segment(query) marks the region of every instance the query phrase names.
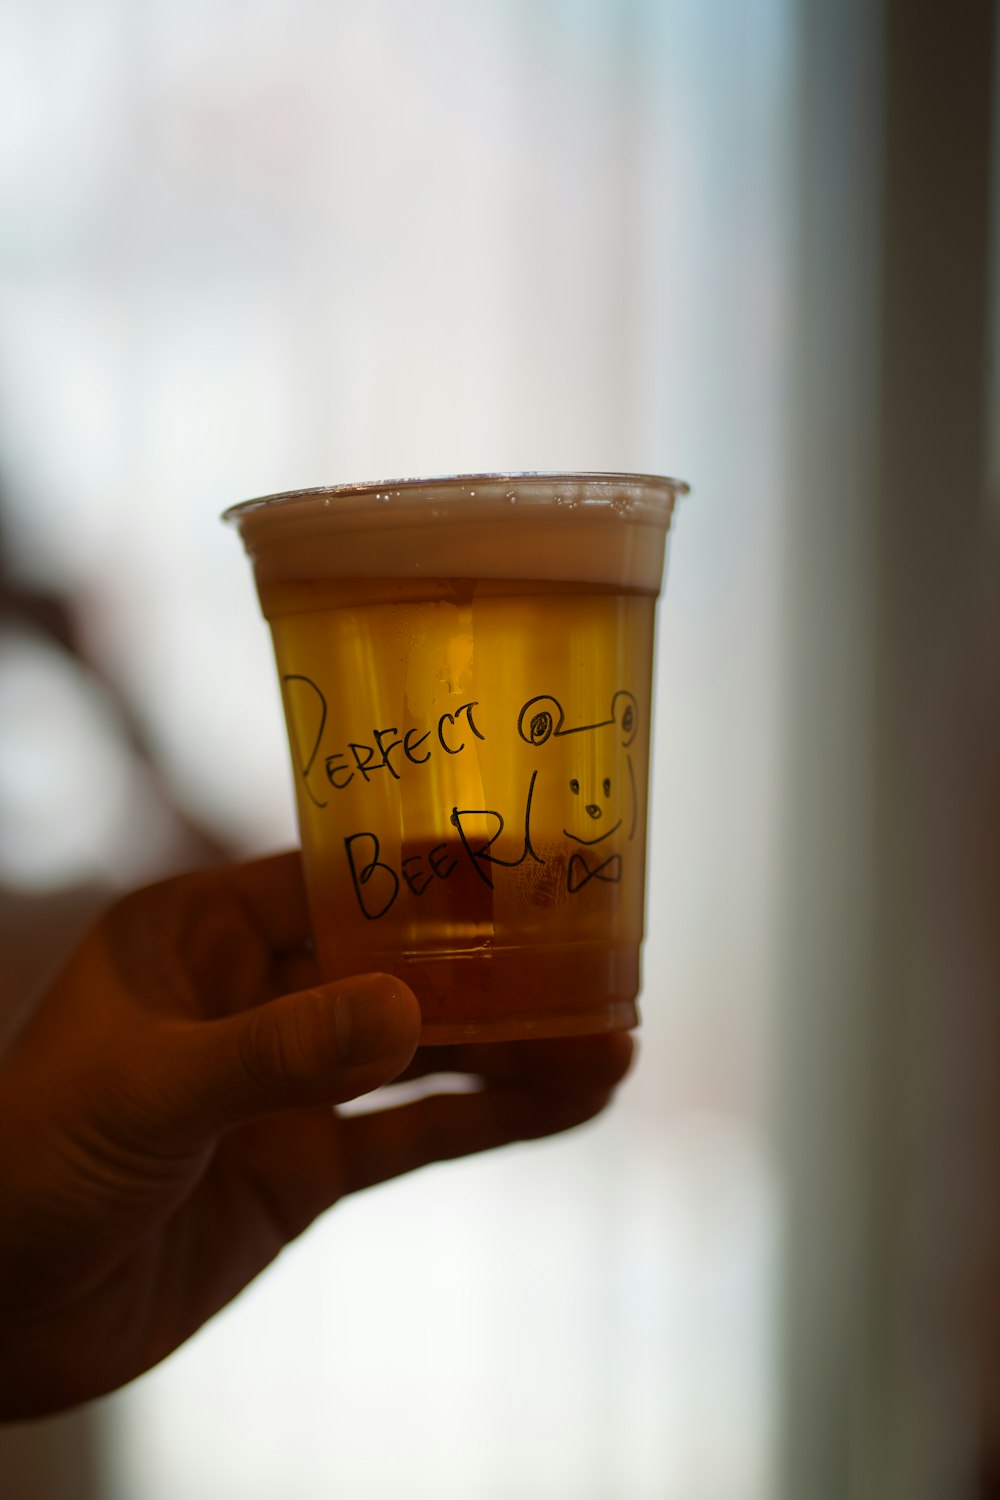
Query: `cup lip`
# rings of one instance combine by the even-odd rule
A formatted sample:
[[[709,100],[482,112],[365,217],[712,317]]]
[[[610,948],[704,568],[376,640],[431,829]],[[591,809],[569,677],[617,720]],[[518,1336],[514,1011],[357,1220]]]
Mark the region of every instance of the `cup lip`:
[[[494,471],[355,482],[305,487],[276,492],[241,501],[226,508],[220,518],[226,522],[238,522],[251,512],[282,507],[309,500],[360,499],[369,495],[377,496],[385,493],[387,498],[424,488],[454,492],[471,490],[471,486],[502,483],[590,485],[600,487],[634,486],[641,490],[667,492],[672,501],[691,492],[687,481],[662,475],[624,471],[529,471]]]

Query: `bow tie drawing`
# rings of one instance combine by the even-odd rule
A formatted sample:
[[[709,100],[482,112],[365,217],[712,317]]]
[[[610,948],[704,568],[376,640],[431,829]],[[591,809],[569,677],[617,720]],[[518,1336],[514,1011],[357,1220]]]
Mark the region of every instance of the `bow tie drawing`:
[[[567,886],[570,893],[575,893],[594,878],[607,883],[618,883],[621,878],[622,863],[620,854],[614,854],[593,867],[588,865],[584,856],[575,852],[570,858],[567,873]]]

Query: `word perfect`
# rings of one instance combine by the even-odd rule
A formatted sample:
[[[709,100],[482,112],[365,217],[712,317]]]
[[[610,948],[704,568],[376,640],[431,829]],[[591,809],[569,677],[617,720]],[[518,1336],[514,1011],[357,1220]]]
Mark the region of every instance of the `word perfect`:
[[[321,766],[326,783],[336,791],[342,791],[358,778],[367,784],[381,771],[398,781],[407,765],[415,767],[426,764],[434,753],[457,756],[465,749],[470,736],[481,741],[486,737],[476,723],[475,712],[479,705],[476,699],[461,705],[452,712],[442,712],[428,728],[388,726],[374,726],[363,740],[350,740],[331,753],[321,755],[329,714],[326,696],[313,680],[300,674],[288,674],[282,679],[288,691],[294,683],[306,688],[319,712],[316,727],[305,755],[297,745],[298,769],[311,801],[319,808],[328,805],[317,797],[310,783],[310,776]]]

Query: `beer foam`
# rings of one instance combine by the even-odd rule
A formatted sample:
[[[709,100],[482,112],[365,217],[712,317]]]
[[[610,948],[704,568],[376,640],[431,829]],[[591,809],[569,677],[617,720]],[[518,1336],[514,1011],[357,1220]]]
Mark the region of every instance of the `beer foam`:
[[[260,588],[268,584],[332,578],[463,578],[541,580],[590,583],[652,593],[659,590],[666,539],[676,498],[689,488],[682,482],[657,475],[595,474],[491,474],[314,488],[267,496],[230,508],[223,518],[237,523]]]

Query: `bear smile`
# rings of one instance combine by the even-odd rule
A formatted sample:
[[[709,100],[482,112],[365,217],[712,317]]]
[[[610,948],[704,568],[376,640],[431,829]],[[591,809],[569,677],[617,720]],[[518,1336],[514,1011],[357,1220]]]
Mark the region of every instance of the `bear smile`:
[[[580,837],[571,833],[567,830],[563,829],[564,835],[574,841],[586,846],[591,846],[611,836],[617,829],[621,827],[622,820],[620,818],[617,822],[603,833],[592,839],[588,840]]]

